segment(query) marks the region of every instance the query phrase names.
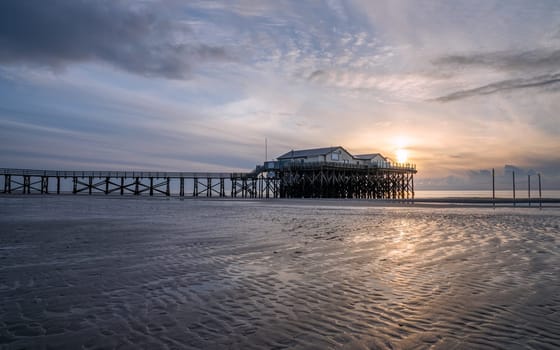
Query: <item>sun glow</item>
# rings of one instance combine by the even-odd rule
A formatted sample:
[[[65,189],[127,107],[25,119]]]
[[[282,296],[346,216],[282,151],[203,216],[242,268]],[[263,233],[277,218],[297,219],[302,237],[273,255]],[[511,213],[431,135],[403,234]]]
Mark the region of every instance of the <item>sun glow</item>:
[[[396,162],[399,163],[407,163],[409,155],[408,149],[407,149],[411,142],[409,138],[405,135],[401,134],[393,138],[393,146],[394,144]]]
[[[408,151],[405,149],[398,149],[396,152],[397,163],[406,163],[408,159]]]
[[[403,149],[407,147],[410,143],[409,137],[401,135],[394,138],[393,143],[398,149]]]

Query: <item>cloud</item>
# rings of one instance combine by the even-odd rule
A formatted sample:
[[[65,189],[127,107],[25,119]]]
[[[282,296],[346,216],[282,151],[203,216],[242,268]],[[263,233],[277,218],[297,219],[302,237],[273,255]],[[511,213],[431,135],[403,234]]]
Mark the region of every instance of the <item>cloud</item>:
[[[318,80],[322,77],[326,75],[326,72],[322,70],[316,70],[312,72],[307,79],[307,80],[312,81]]]
[[[507,164],[502,167],[495,167],[495,184],[497,190],[506,190],[511,191],[512,187],[512,172],[515,172],[516,178],[516,187],[520,195],[524,194],[523,190],[527,189],[528,175],[530,175],[531,186],[534,192],[538,187],[537,174],[541,174],[542,189],[545,191],[552,190],[556,190],[560,188],[560,176],[558,176],[558,162],[553,166],[547,166],[554,160],[549,160],[534,169]],[[415,182],[417,190],[487,190],[491,196],[492,180],[492,168],[479,170],[469,169],[462,171],[457,171],[452,175],[444,177],[422,177],[422,173],[418,174]]]
[[[88,159],[91,167],[117,167],[119,160],[128,161],[131,167],[183,170],[205,170],[206,164],[249,169],[264,157],[264,138],[268,140],[268,155],[276,156],[292,149],[338,144],[367,153],[378,151],[392,157],[398,135],[410,137],[410,158],[420,167],[419,178],[453,175],[469,169],[488,169],[507,162],[544,172],[547,185],[557,168],[542,168],[542,162],[558,160],[558,94],[531,92],[558,89],[560,41],[545,36],[558,30],[559,17],[548,6],[530,6],[522,2],[502,6],[490,1],[464,2],[423,2],[421,7],[406,1],[333,1],[323,2],[234,0],[230,1],[125,0],[78,0],[26,1],[0,0],[0,124],[0,145],[28,153],[3,152],[0,162],[23,167],[47,166],[64,149],[68,167],[85,167]],[[511,90],[529,92],[509,99],[498,92]],[[491,104],[465,98],[491,94]],[[184,79],[192,76],[192,80],[145,79],[146,76]],[[433,103],[434,96],[441,102],[463,99],[460,103]],[[64,74],[52,74],[52,70],[67,68]],[[103,158],[117,163],[104,165]],[[53,155],[32,154],[37,150]]]
[[[471,89],[457,91],[434,99],[434,101],[443,102],[448,102],[467,98],[475,96],[480,96],[489,95],[501,92],[526,89],[547,88],[552,88],[557,89],[560,82],[560,73],[555,74],[549,74],[525,79],[521,78],[517,79],[509,79],[475,88]]]
[[[560,50],[553,48],[539,48],[530,50],[520,51],[511,50],[491,52],[480,52],[471,54],[447,55],[431,61],[439,69],[454,71],[456,76],[466,69],[473,68],[483,69],[495,72],[491,75],[501,72],[501,79],[473,88],[456,91],[434,99],[435,101],[446,102],[477,96],[489,95],[501,92],[526,89],[556,90],[557,85],[560,81]],[[462,74],[469,74],[473,71],[468,71]]]
[[[434,64],[439,66],[464,67],[474,67],[491,68],[508,71],[532,71],[544,69],[547,70],[560,70],[560,50],[556,49],[547,49],[541,48],[527,51],[510,51],[478,53],[467,55],[450,55],[434,60]]]
[[[228,55],[223,47],[216,47],[194,41],[189,35],[190,29],[185,22],[172,20],[169,14],[161,10],[158,3],[148,3],[105,0],[95,1],[82,1],[66,0],[45,2],[40,0],[18,1],[0,1],[0,63],[5,64],[46,66],[55,70],[60,70],[70,64],[84,62],[101,62],[135,74],[173,79],[188,79],[193,64],[201,61],[224,60],[228,59]]]

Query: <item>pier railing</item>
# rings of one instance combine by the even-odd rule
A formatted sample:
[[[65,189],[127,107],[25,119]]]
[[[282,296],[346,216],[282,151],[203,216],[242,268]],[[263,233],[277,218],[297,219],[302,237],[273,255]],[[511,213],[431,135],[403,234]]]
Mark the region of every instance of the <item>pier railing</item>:
[[[253,173],[231,172],[163,172],[141,171],[80,171],[64,170],[60,171],[56,170],[45,170],[23,169],[1,168],[0,173],[1,175],[24,176],[37,176],[60,177],[66,178],[73,177],[86,177],[103,178],[107,177],[120,178],[133,178],[137,177],[144,178],[170,178],[174,179],[183,178],[224,178],[250,176]]]
[[[272,170],[278,170],[294,168],[302,168],[306,169],[313,168],[319,168],[324,167],[342,169],[358,169],[362,170],[375,169],[406,171],[416,172],[416,165],[408,163],[392,163],[386,162],[382,163],[360,164],[337,162],[322,161],[314,162],[281,161],[274,162],[269,162],[265,163],[267,169]]]
[[[165,172],[143,171],[97,171],[45,170],[0,168],[0,174],[4,194],[58,194],[65,193],[80,194],[161,195],[170,196],[176,194],[181,197],[188,196],[199,197],[264,198],[361,198],[410,199],[414,197],[414,182],[415,167],[408,164],[394,164],[389,167],[381,167],[376,164],[357,164],[330,162],[309,162],[305,163],[293,162],[266,162],[263,166],[257,166],[252,172]]]
[[[73,194],[106,194],[161,195],[170,196],[174,194],[182,197],[186,196],[199,197],[268,198],[278,196],[278,178],[265,176],[257,169],[252,172],[165,172],[143,171],[94,171],[48,170],[0,168],[0,176],[3,180],[3,193],[8,194],[56,194],[71,192]]]

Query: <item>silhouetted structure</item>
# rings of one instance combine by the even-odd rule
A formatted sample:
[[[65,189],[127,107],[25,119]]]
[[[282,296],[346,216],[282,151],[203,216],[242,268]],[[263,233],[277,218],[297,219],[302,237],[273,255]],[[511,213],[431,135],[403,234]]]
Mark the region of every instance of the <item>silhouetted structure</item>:
[[[292,151],[281,156],[275,161],[268,161],[251,172],[243,173],[197,172],[126,172],[104,171],[58,171],[15,169],[1,169],[4,179],[3,193],[38,194],[62,194],[63,183],[71,180],[71,194],[124,194],[142,195],[140,194],[188,197],[272,198],[346,198],[413,199],[415,166],[410,164],[393,164],[386,158],[378,154],[365,155],[354,157],[341,147],[330,147],[320,149]]]

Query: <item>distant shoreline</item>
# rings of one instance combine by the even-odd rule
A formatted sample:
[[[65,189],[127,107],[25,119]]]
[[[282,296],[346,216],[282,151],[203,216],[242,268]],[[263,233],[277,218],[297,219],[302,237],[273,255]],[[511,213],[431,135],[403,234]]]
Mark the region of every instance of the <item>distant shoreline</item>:
[[[88,195],[80,194],[76,195],[69,192],[58,194],[6,194],[0,193],[0,198],[60,198],[121,199],[166,200],[186,200],[206,202],[213,202],[217,201],[230,202],[260,202],[264,204],[277,204],[281,203],[301,205],[344,206],[375,207],[412,207],[416,206],[425,207],[489,207],[512,208],[516,207],[523,208],[538,208],[542,202],[542,208],[560,208],[560,198],[531,198],[529,207],[529,200],[525,198],[516,199],[514,207],[512,198],[496,198],[495,201],[491,198],[477,197],[453,197],[431,198],[399,199],[368,199],[346,198],[249,198],[213,197],[198,197],[186,196],[182,197],[177,195],[169,196],[170,197],[161,195],[153,196],[142,195],[138,196],[132,195],[110,195],[98,194]]]

